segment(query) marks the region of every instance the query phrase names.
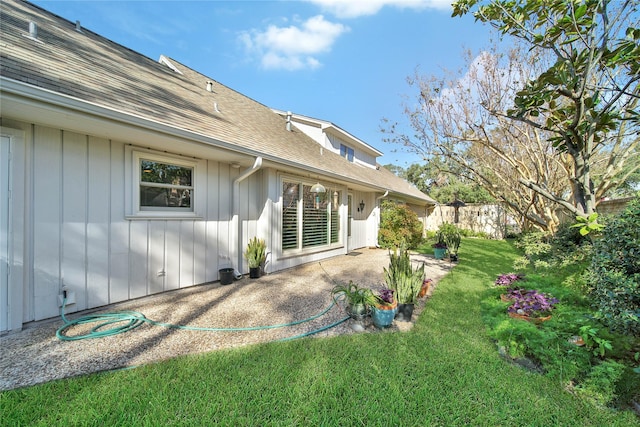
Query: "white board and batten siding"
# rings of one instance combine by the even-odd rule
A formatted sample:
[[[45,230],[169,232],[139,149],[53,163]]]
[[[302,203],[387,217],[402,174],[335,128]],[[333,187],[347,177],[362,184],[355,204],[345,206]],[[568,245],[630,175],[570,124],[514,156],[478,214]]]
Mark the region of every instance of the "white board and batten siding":
[[[25,155],[25,135],[23,131],[2,127],[0,131],[0,334],[12,330],[18,330],[22,327],[24,306],[23,301],[25,268],[24,249],[25,199],[20,195],[24,193],[25,185],[24,179],[16,179],[16,174],[22,173],[24,169],[19,166],[24,163]]]
[[[22,323],[59,316],[58,297],[63,286],[75,293],[76,303],[66,309],[71,312],[91,308],[179,288],[218,280],[220,258],[228,257],[231,192],[231,184],[238,171],[214,160],[206,160],[206,189],[198,188],[199,194],[206,195],[206,211],[202,218],[173,220],[161,219],[126,220],[124,188],[131,183],[125,182],[126,143],[19,122],[5,120],[2,124],[24,134],[25,161],[14,162],[12,174],[20,178],[12,203],[24,207],[24,215],[11,226],[26,232],[22,243],[13,246],[14,256],[24,257],[25,272],[19,272],[24,281],[20,286],[24,288]],[[257,200],[241,202],[241,215],[251,214],[247,232],[257,231],[257,222],[262,214]],[[258,178],[249,177],[243,185],[260,186]],[[7,295],[9,286],[3,283],[3,295]],[[3,327],[10,330],[4,313]]]

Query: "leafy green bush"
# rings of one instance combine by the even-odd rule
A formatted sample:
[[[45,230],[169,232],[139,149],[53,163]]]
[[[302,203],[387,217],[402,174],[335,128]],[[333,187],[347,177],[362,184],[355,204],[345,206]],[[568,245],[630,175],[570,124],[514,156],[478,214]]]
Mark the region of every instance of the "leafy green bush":
[[[598,315],[611,329],[640,338],[640,195],[634,199],[620,215],[610,218],[607,222],[600,239],[596,240],[594,247],[594,255],[589,269],[588,280],[591,287],[591,295],[594,305],[598,311]]]
[[[592,255],[592,246],[590,237],[582,236],[577,228],[567,225],[562,225],[555,234],[544,232],[533,232],[522,234],[514,244],[523,252],[523,256],[517,259],[512,267],[519,272],[529,268],[539,271],[569,267],[590,259]]]
[[[626,369],[626,366],[613,360],[606,360],[593,367],[584,381],[575,387],[577,394],[598,405],[605,406],[612,402],[616,395],[616,386]]]
[[[378,239],[380,245],[385,248],[395,248],[403,245],[409,248],[415,248],[421,242],[423,226],[418,218],[417,214],[406,205],[398,204],[388,201],[383,201],[381,209],[381,218]]]
[[[545,262],[551,250],[551,243],[550,245],[551,234],[544,232],[529,232],[521,235],[519,239],[515,242],[515,246],[523,252],[523,256],[517,259],[514,263],[514,268],[517,272],[523,270],[529,267],[536,268],[540,268],[541,266],[540,262]]]

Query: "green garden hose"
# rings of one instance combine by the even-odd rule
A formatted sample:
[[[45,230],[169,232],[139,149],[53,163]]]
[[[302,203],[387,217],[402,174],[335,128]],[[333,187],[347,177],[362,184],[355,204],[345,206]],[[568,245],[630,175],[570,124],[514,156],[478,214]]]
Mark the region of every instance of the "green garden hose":
[[[327,313],[335,304],[334,300],[329,306],[319,313],[306,319],[280,324],[249,327],[228,328],[200,327],[177,325],[155,321],[147,318],[142,313],[135,311],[125,311],[85,316],[69,321],[65,316],[64,310],[67,298],[63,298],[61,310],[61,317],[65,323],[55,332],[58,339],[65,341],[70,341],[94,338],[99,338],[119,334],[132,330],[145,323],[162,327],[186,330],[214,332],[248,331],[281,328],[296,325],[314,320]],[[65,335],[67,329],[75,325],[91,324],[89,323],[99,323],[88,332],[89,333],[71,336]],[[336,326],[350,318],[346,317],[336,322],[313,331],[279,340],[282,341],[296,339],[318,333]],[[120,325],[111,327],[109,326],[118,324]]]

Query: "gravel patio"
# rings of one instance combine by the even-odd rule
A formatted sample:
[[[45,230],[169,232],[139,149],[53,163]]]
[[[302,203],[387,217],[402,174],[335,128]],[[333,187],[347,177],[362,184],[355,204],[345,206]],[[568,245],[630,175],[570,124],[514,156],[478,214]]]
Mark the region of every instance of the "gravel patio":
[[[362,286],[377,288],[383,287],[382,267],[389,265],[388,251],[381,249],[361,249],[346,255],[336,257],[250,280],[247,275],[230,285],[222,285],[216,282],[164,293],[108,306],[97,310],[68,314],[67,319],[72,320],[84,315],[129,310],[140,312],[147,318],[157,322],[211,328],[238,328],[290,323],[317,315],[332,304],[330,289],[338,283],[347,283],[351,280]],[[1,358],[0,363],[0,390],[6,390],[94,372],[130,367],[185,355],[297,337],[324,328],[345,318],[343,307],[333,306],[326,313],[311,321],[281,328],[240,331],[193,331],[157,326],[146,323],[128,332],[102,338],[63,342],[56,337],[56,330],[64,324],[61,318],[29,324],[21,332],[0,337]],[[412,255],[412,261],[425,264],[426,277],[433,279],[435,284],[452,268],[450,261],[436,260],[431,256]],[[350,319],[335,326],[310,336],[319,337],[356,333],[363,328]],[[394,322],[393,326],[386,331],[404,331],[412,327],[412,322]],[[72,336],[86,331],[95,325],[83,325],[70,328],[65,334]],[[365,332],[379,332],[367,318],[362,325]],[[414,322],[424,306],[425,300],[420,300],[413,317]]]

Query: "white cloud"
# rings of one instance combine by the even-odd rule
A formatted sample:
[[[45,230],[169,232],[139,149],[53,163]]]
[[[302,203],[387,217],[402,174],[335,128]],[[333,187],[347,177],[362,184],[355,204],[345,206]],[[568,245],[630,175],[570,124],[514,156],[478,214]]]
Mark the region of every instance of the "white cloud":
[[[340,18],[353,18],[361,16],[373,15],[377,13],[385,6],[396,7],[402,9],[408,9],[419,10],[428,9],[451,10],[451,3],[455,0],[306,0],[319,6],[324,10],[331,13]]]
[[[321,15],[317,15],[297,25],[282,27],[271,25],[264,31],[254,30],[241,33],[240,39],[250,53],[259,56],[262,66],[267,69],[280,69],[293,70],[318,68],[321,64],[315,56],[329,51],[339,36],[350,29],[342,24],[329,22]]]

